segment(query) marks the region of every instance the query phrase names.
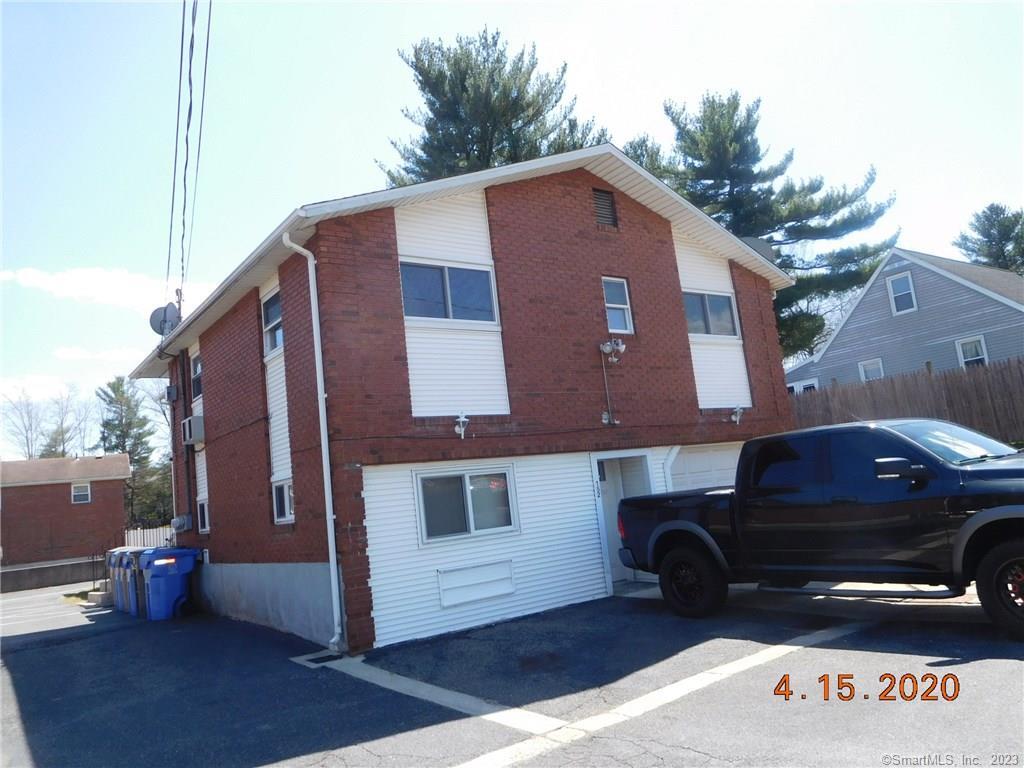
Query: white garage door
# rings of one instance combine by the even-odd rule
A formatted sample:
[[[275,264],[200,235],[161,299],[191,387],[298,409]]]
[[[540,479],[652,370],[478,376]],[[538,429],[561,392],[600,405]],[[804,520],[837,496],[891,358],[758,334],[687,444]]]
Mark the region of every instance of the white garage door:
[[[671,468],[674,490],[683,490],[719,486],[730,486],[734,484],[736,468],[742,442],[682,447]]]

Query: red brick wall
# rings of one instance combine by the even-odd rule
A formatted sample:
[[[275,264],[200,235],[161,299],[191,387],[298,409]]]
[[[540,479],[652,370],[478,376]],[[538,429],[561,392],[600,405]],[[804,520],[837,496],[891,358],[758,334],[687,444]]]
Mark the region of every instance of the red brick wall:
[[[65,559],[101,554],[113,547],[123,545],[126,516],[124,501],[124,482],[120,480],[91,481],[91,502],[86,504],[71,504],[71,484],[59,484],[7,487],[1,490],[3,510],[0,520],[0,541],[3,565]]]

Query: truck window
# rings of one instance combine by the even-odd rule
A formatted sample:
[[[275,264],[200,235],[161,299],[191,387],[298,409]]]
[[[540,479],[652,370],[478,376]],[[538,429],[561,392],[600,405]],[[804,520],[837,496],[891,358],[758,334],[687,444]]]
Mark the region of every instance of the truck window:
[[[760,447],[753,463],[752,486],[758,488],[800,488],[820,482],[820,462],[819,439],[816,435],[769,441]]]
[[[888,435],[865,431],[850,431],[831,435],[829,439],[829,451],[832,494],[837,496],[854,497],[868,503],[890,501],[907,495],[908,484],[886,480],[879,480],[875,475],[874,460],[878,458],[899,457],[910,459],[913,463],[924,463],[921,454],[910,446]]]

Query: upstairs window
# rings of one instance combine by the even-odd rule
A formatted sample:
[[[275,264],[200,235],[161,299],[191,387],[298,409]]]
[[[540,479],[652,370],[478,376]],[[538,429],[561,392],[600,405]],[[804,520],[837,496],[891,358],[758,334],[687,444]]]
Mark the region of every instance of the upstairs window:
[[[416,317],[491,322],[495,321],[494,301],[491,272],[486,270],[402,263],[401,271],[404,311],[405,317]]]
[[[617,214],[613,192],[594,188],[593,190],[593,201],[596,220],[597,224],[618,228],[618,223]]]
[[[198,354],[191,359],[191,388],[193,401],[199,399],[202,395],[202,366],[201,355]]]
[[[84,483],[82,484],[72,484],[71,489],[71,500],[73,504],[83,504],[91,502],[91,487],[89,483]]]
[[[602,277],[606,309],[606,313],[609,332],[629,334],[633,334],[633,327],[627,281],[623,279]]]
[[[883,378],[884,376],[884,369],[880,358],[876,358],[870,360],[859,362],[858,364],[861,381],[866,382]]]
[[[724,294],[684,293],[684,303],[689,334],[696,334],[726,336],[737,336],[737,326],[732,297]]]
[[[265,349],[265,356],[283,346],[283,330],[280,292],[276,292],[264,300],[262,304],[262,312]]]
[[[908,271],[888,278],[887,282],[890,300],[891,309],[893,316],[914,311],[917,307],[912,278]]]
[[[983,335],[959,340],[956,341],[957,352],[960,363],[963,368],[988,365],[987,352]]]

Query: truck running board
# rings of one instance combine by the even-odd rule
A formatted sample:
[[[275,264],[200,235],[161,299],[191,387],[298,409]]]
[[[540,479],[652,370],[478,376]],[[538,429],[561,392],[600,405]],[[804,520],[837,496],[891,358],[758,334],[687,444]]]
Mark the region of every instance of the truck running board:
[[[868,598],[909,599],[945,599],[963,596],[966,591],[964,587],[949,588],[945,590],[924,591],[920,590],[870,590],[860,589],[773,587],[763,583],[758,585],[758,590],[766,592],[796,594],[818,596]]]

